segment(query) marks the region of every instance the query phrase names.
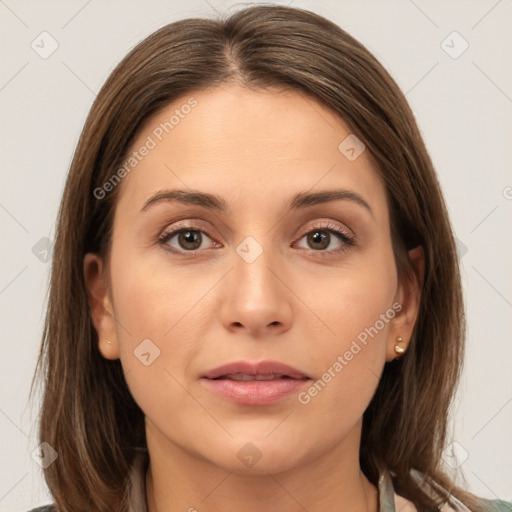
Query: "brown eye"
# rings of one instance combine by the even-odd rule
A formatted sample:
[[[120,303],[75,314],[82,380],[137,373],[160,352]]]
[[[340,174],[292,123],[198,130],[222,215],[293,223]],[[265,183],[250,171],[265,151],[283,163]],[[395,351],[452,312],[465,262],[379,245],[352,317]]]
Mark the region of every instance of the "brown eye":
[[[204,247],[206,241],[209,240],[213,243],[209,236],[200,230],[188,228],[181,228],[163,234],[160,238],[160,242],[175,252],[192,252],[201,249],[208,248],[208,246]]]
[[[201,232],[197,231],[188,230],[186,231],[182,231],[178,233],[178,242],[181,248],[188,250],[196,250],[200,248],[202,240]]]
[[[311,250],[315,252],[330,254],[340,251],[346,250],[355,243],[353,235],[350,235],[337,225],[329,222],[328,224],[317,227],[303,235],[298,244],[298,247]],[[303,239],[305,239],[305,245],[300,246]]]
[[[329,245],[331,241],[331,237],[328,231],[315,230],[311,232],[307,235],[307,242],[311,248],[317,250],[321,250],[326,249]]]

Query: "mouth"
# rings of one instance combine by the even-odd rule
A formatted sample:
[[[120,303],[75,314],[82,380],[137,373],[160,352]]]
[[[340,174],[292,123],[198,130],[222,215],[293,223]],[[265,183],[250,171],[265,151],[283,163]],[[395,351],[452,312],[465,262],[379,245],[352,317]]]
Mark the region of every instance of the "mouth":
[[[237,373],[235,374],[229,374],[214,378],[213,380],[227,379],[235,381],[271,381],[279,379],[297,379],[295,380],[308,379],[305,376],[300,378],[287,375],[283,374],[267,374],[269,375],[261,374],[255,374],[255,375],[244,373]]]
[[[307,374],[287,364],[276,361],[265,360],[259,362],[241,361],[237,361],[226,364],[205,372],[201,377],[210,379],[229,378],[233,380],[272,380],[278,378],[288,378],[297,379],[310,378]]]
[[[243,405],[269,405],[281,401],[292,394],[300,391],[311,378],[303,372],[286,364],[273,361],[263,361],[259,363],[252,363],[244,361],[239,361],[218,367],[203,374],[201,380],[208,390],[224,399]]]

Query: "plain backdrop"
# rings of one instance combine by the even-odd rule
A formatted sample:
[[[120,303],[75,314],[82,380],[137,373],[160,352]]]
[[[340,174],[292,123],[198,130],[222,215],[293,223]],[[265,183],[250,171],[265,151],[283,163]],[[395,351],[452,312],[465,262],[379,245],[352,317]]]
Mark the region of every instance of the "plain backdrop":
[[[368,47],[390,72],[409,100],[440,178],[459,245],[468,320],[467,361],[453,416],[453,443],[446,453],[445,461],[473,492],[489,498],[512,499],[512,249],[511,244],[512,222],[512,69],[510,65],[512,5],[511,0],[450,1],[414,0],[378,1],[286,1],[289,5],[310,9],[335,22]],[[46,1],[0,0],[0,102],[1,106],[0,147],[1,176],[0,207],[2,262],[0,269],[1,352],[0,449],[0,511],[21,512],[50,501],[40,467],[31,455],[37,446],[37,404],[26,401],[42,331],[55,220],[64,182],[79,134],[97,92],[119,60],[142,38],[165,24],[190,16],[212,16],[239,8],[234,2],[213,0],[173,1],[82,0]]]

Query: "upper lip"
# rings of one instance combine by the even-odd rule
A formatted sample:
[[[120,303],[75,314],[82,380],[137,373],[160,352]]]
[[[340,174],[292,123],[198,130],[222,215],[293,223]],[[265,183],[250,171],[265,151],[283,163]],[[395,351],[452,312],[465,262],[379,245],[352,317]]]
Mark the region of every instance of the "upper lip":
[[[297,379],[310,378],[299,370],[289,365],[276,361],[267,360],[259,362],[237,361],[226,364],[205,372],[202,377],[210,379],[214,379],[219,377],[223,377],[232,374],[244,374],[252,376],[261,375],[269,375],[274,374]]]

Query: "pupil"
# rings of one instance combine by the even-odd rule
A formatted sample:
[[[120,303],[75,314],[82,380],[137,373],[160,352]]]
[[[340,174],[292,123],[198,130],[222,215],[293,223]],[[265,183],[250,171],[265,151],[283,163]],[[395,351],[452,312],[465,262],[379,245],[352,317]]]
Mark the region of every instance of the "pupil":
[[[324,232],[320,231],[317,231],[310,234],[310,241],[314,244],[320,244],[321,246],[316,248],[324,249],[324,248],[328,247],[330,239],[330,236]]]
[[[193,250],[198,248],[201,244],[201,238],[199,232],[191,231],[185,231],[180,234],[180,244],[184,248]],[[189,247],[192,243],[193,247]]]

